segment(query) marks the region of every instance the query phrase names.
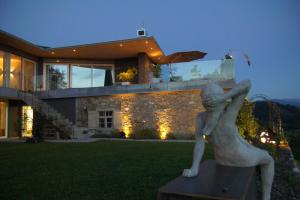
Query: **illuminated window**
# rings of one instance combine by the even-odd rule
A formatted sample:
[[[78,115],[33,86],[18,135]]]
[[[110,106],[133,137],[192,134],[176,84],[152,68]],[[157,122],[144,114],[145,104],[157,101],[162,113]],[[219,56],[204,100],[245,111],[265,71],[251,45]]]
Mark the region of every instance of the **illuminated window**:
[[[99,127],[102,128],[113,128],[113,111],[99,111]]]
[[[4,71],[5,73],[4,64],[4,60],[5,56],[4,52],[0,51],[0,87],[4,86]]]
[[[22,79],[21,68],[22,66],[21,57],[11,54],[10,61],[10,83],[9,83],[11,88],[20,89],[22,89]]]

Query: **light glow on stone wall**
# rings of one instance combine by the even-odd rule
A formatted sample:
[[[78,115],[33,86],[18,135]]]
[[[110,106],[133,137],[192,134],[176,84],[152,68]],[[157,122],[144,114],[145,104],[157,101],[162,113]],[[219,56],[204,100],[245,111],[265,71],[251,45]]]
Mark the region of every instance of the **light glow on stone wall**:
[[[155,113],[157,120],[157,125],[159,130],[160,138],[160,139],[164,140],[167,139],[167,135],[170,133],[171,129],[170,109],[163,109],[165,110],[158,111]]]
[[[125,134],[126,139],[127,138],[130,138],[133,132],[133,118],[132,111],[134,110],[133,103],[136,95],[131,95],[127,94],[129,95],[124,95],[120,96],[121,100],[121,105],[122,123],[122,130]]]
[[[127,113],[128,114],[123,114],[122,117],[122,130],[125,134],[125,137],[128,138],[131,136],[132,132],[132,126],[131,119],[131,115]]]

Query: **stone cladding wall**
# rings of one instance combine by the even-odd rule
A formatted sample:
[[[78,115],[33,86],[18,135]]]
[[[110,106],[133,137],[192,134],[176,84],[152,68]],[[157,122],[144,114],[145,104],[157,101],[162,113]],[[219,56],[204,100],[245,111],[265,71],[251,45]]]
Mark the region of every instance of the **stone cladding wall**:
[[[194,134],[196,117],[198,112],[205,111],[201,103],[200,90],[187,90],[189,91],[165,92],[157,92],[141,94],[125,94],[108,96],[90,97],[77,98],[76,103],[76,125],[80,127],[89,127],[89,120],[93,120],[95,117],[88,117],[90,112],[102,110],[114,110],[114,121],[120,121],[113,124],[115,124],[114,128],[124,131],[128,136],[135,131],[146,129],[154,129],[160,133],[163,137],[170,133],[188,138]]]

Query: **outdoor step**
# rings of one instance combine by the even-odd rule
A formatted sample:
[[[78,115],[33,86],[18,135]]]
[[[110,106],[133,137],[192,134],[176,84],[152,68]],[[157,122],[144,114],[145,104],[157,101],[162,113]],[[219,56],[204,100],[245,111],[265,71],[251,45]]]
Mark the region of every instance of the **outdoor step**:
[[[53,126],[57,127],[60,131],[64,132],[67,135],[72,133],[73,131],[73,124],[69,119],[65,117],[47,103],[32,94],[28,93],[20,93],[20,97],[25,103],[29,105],[36,111],[40,113],[45,116],[45,118],[49,120]],[[52,129],[52,130],[48,130],[50,129],[49,127],[47,132],[49,133],[45,135],[45,138],[57,138],[57,131]]]

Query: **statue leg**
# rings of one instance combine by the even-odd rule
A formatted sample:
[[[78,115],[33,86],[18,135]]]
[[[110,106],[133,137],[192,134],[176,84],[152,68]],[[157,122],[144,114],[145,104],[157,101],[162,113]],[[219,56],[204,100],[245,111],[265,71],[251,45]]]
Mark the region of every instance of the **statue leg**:
[[[274,173],[274,162],[273,158],[269,155],[266,155],[268,156],[264,159],[264,163],[260,165],[261,172],[262,190],[262,199],[265,200],[269,200],[272,198],[270,197],[272,185]]]

